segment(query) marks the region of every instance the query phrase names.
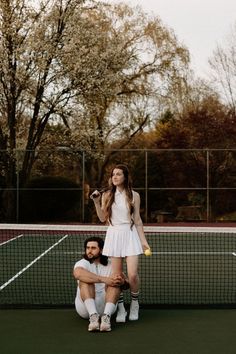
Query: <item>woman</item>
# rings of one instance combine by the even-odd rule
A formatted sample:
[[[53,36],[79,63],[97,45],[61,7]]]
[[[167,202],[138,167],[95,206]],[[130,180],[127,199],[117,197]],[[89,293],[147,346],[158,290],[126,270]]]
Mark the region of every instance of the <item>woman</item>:
[[[113,274],[122,274],[123,268],[123,258],[126,258],[127,270],[131,293],[131,303],[129,317],[130,320],[137,320],[139,313],[139,305],[138,301],[139,289],[138,262],[138,255],[143,253],[149,246],[145,237],[142,221],[140,215],[140,197],[138,193],[133,191],[128,169],[124,164],[118,164],[112,169],[109,184],[109,188],[102,195],[96,190],[91,197],[94,201],[97,214],[101,222],[105,222],[109,225],[107,230],[103,252],[104,255],[111,257],[112,267]]]

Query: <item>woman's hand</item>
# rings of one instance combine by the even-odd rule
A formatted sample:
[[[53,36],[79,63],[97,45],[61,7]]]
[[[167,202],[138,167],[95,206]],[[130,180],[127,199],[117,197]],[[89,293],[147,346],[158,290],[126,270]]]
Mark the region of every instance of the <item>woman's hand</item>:
[[[95,202],[93,203],[97,203],[100,202],[101,198],[101,193],[97,190],[95,190],[90,196],[90,198]]]
[[[147,241],[145,240],[142,244],[143,251],[145,252],[145,250],[150,249],[150,247]]]

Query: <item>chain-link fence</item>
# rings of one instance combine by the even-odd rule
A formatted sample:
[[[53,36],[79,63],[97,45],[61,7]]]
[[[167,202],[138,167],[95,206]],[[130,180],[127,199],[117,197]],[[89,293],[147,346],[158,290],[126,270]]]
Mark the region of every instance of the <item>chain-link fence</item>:
[[[111,168],[117,163],[124,163],[128,165],[132,176],[133,188],[139,192],[141,197],[141,212],[144,223],[179,221],[205,221],[209,222],[222,221],[236,221],[236,149],[142,149],[108,150],[103,154],[97,154],[96,158],[83,151],[76,151],[65,147],[61,147],[55,150],[34,152],[34,164],[29,167],[26,162],[26,152],[22,150],[17,150],[12,158],[15,164],[15,170],[9,171],[9,153],[1,150],[0,173],[0,214],[2,222],[52,222],[74,222],[89,223],[97,221],[92,201],[89,197],[90,193],[95,189],[106,185]],[[9,213],[10,208],[13,212]]]

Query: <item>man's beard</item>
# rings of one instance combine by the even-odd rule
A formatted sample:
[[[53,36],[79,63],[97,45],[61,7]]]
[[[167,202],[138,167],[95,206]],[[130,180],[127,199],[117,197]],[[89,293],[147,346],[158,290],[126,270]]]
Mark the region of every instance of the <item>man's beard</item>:
[[[98,256],[88,257],[86,254],[84,258],[86,259],[91,263],[93,263],[96,259],[100,258],[101,254],[96,255]]]

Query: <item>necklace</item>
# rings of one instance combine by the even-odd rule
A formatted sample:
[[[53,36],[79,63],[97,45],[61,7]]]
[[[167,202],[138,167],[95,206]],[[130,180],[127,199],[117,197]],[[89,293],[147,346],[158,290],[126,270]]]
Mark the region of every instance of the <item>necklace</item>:
[[[99,275],[99,268],[98,264],[95,264],[96,270],[96,274]]]

